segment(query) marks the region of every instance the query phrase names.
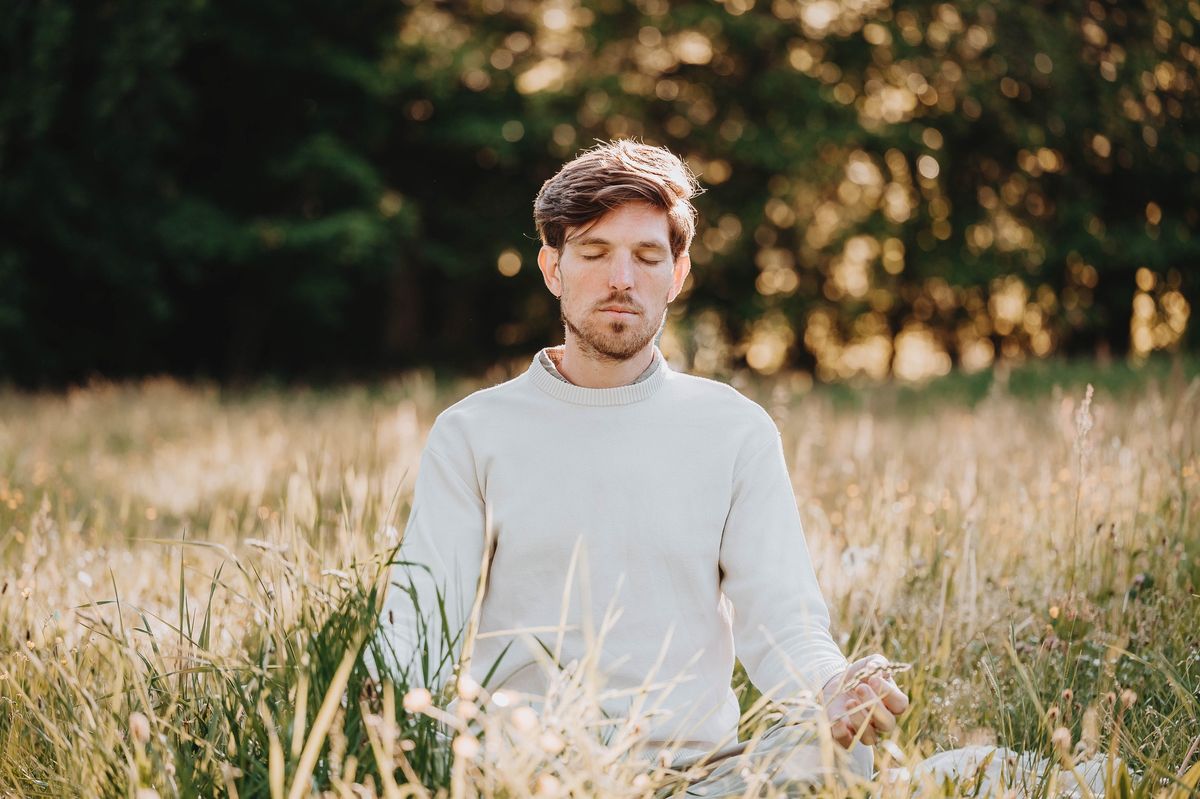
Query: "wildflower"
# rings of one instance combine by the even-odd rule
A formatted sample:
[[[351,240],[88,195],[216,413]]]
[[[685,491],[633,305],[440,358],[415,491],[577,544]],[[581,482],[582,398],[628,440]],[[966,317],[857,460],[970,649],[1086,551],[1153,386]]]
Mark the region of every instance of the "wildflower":
[[[1100,718],[1095,706],[1090,706],[1084,711],[1081,727],[1081,741],[1084,745],[1086,753],[1089,757],[1095,754],[1099,744],[1100,732]]]
[[[150,737],[150,726],[148,718],[143,713],[134,711],[130,716],[129,721],[129,727],[130,737],[139,744],[143,745],[149,741]]]
[[[565,743],[561,737],[556,733],[549,731],[542,734],[539,739],[539,744],[543,750],[552,755],[556,755],[562,751],[565,747]]]
[[[1084,397],[1076,413],[1075,419],[1077,439],[1076,443],[1079,450],[1085,450],[1087,434],[1092,430],[1094,422],[1090,409],[1094,393],[1093,385],[1089,383],[1086,388]]]
[[[527,706],[523,706],[515,709],[511,715],[513,726],[519,731],[523,733],[528,733],[537,727],[538,720],[536,712],[531,708]]]
[[[478,754],[480,747],[478,739],[473,736],[464,734],[456,737],[453,742],[452,749],[455,755],[460,757],[471,758]]]
[[[1086,389],[1085,395],[1075,415],[1075,436],[1074,447],[1078,460],[1081,472],[1092,448],[1088,436],[1094,425],[1094,419],[1091,413],[1091,405],[1094,391],[1093,386],[1089,383]]]
[[[409,713],[420,713],[425,711],[430,708],[432,701],[432,695],[426,688],[418,688],[408,691],[405,695],[402,702],[405,711]]]
[[[1059,727],[1054,730],[1051,739],[1052,743],[1055,749],[1064,762],[1069,762],[1071,758],[1071,749],[1072,743],[1070,730],[1065,727]]]
[[[459,696],[463,699],[469,700],[473,700],[479,695],[480,687],[479,683],[468,675],[463,675],[458,678],[457,684]]]
[[[535,795],[544,796],[548,796],[557,794],[561,787],[561,783],[555,776],[548,774],[542,774],[537,778],[535,791]]]

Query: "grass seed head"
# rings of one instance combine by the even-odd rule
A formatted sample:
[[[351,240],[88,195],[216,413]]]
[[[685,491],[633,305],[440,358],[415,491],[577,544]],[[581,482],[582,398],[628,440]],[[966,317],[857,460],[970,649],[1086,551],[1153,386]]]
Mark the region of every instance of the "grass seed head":
[[[1072,749],[1071,731],[1065,727],[1058,727],[1053,731],[1051,740],[1056,752],[1063,761],[1069,763],[1071,759]]]
[[[140,745],[145,745],[150,740],[150,724],[148,718],[143,713],[135,711],[129,716],[129,731],[131,739]]]
[[[454,740],[452,746],[454,755],[465,758],[472,758],[476,756],[480,750],[480,745],[478,739],[473,736],[464,734],[460,734]]]
[[[556,796],[560,794],[562,786],[561,781],[553,775],[549,774],[540,774],[536,780],[535,795],[541,797],[547,797]]]
[[[458,694],[462,699],[470,701],[478,697],[481,686],[469,675],[464,674],[458,678]]]
[[[518,731],[527,734],[533,731],[538,725],[538,717],[536,712],[531,708],[527,706],[522,706],[513,710],[511,717],[513,725]]]
[[[417,688],[411,690],[406,693],[402,701],[405,711],[412,714],[421,713],[429,709],[432,703],[432,696],[429,690],[422,688]]]
[[[556,755],[563,751],[565,747],[565,743],[562,737],[553,731],[547,731],[540,736],[539,743],[542,749],[546,752],[552,755]]]

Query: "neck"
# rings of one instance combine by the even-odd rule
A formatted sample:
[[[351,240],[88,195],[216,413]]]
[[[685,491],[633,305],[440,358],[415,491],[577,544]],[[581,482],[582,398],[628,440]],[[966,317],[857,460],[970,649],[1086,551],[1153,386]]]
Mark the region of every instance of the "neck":
[[[653,341],[636,354],[628,359],[621,361],[599,358],[583,351],[568,331],[566,342],[561,351],[562,355],[557,361],[556,365],[560,373],[572,384],[587,388],[614,388],[632,384],[637,377],[650,366],[654,358],[654,345]]]

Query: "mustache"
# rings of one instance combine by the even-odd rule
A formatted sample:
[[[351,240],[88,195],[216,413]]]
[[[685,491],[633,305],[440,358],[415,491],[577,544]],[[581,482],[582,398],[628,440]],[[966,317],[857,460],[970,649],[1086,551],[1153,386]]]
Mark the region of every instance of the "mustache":
[[[629,309],[638,313],[642,313],[643,309],[641,305],[634,301],[632,297],[626,294],[612,294],[594,306],[596,310],[612,306],[618,306],[624,309]]]

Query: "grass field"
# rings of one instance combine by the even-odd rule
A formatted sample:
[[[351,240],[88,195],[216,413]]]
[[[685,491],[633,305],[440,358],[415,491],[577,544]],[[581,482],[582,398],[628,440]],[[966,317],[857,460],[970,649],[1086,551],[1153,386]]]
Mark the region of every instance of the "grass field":
[[[585,693],[565,692],[557,712],[538,715],[471,693],[449,719],[403,686],[370,682],[360,656],[374,620],[381,570],[402,531],[424,434],[440,409],[482,383],[440,383],[423,373],[368,387],[227,392],[165,380],[91,386],[55,396],[0,392],[0,796],[288,796],[327,795],[653,796],[673,775],[599,743],[585,722],[596,709]],[[813,389],[785,379],[742,387],[771,410],[780,424],[810,547],[842,647],[851,657],[876,651],[914,666],[897,677],[914,703],[875,765],[909,765],[941,749],[988,742],[1067,759],[1109,752],[1129,771],[1125,794],[1185,796],[1200,742],[1200,380],[1193,360],[1143,366],[1037,365],[1006,375],[951,376],[921,389]],[[760,719],[753,689],[742,688],[747,735]],[[911,787],[924,795],[970,795],[970,785]],[[462,728],[452,747],[438,733],[439,723]]]

